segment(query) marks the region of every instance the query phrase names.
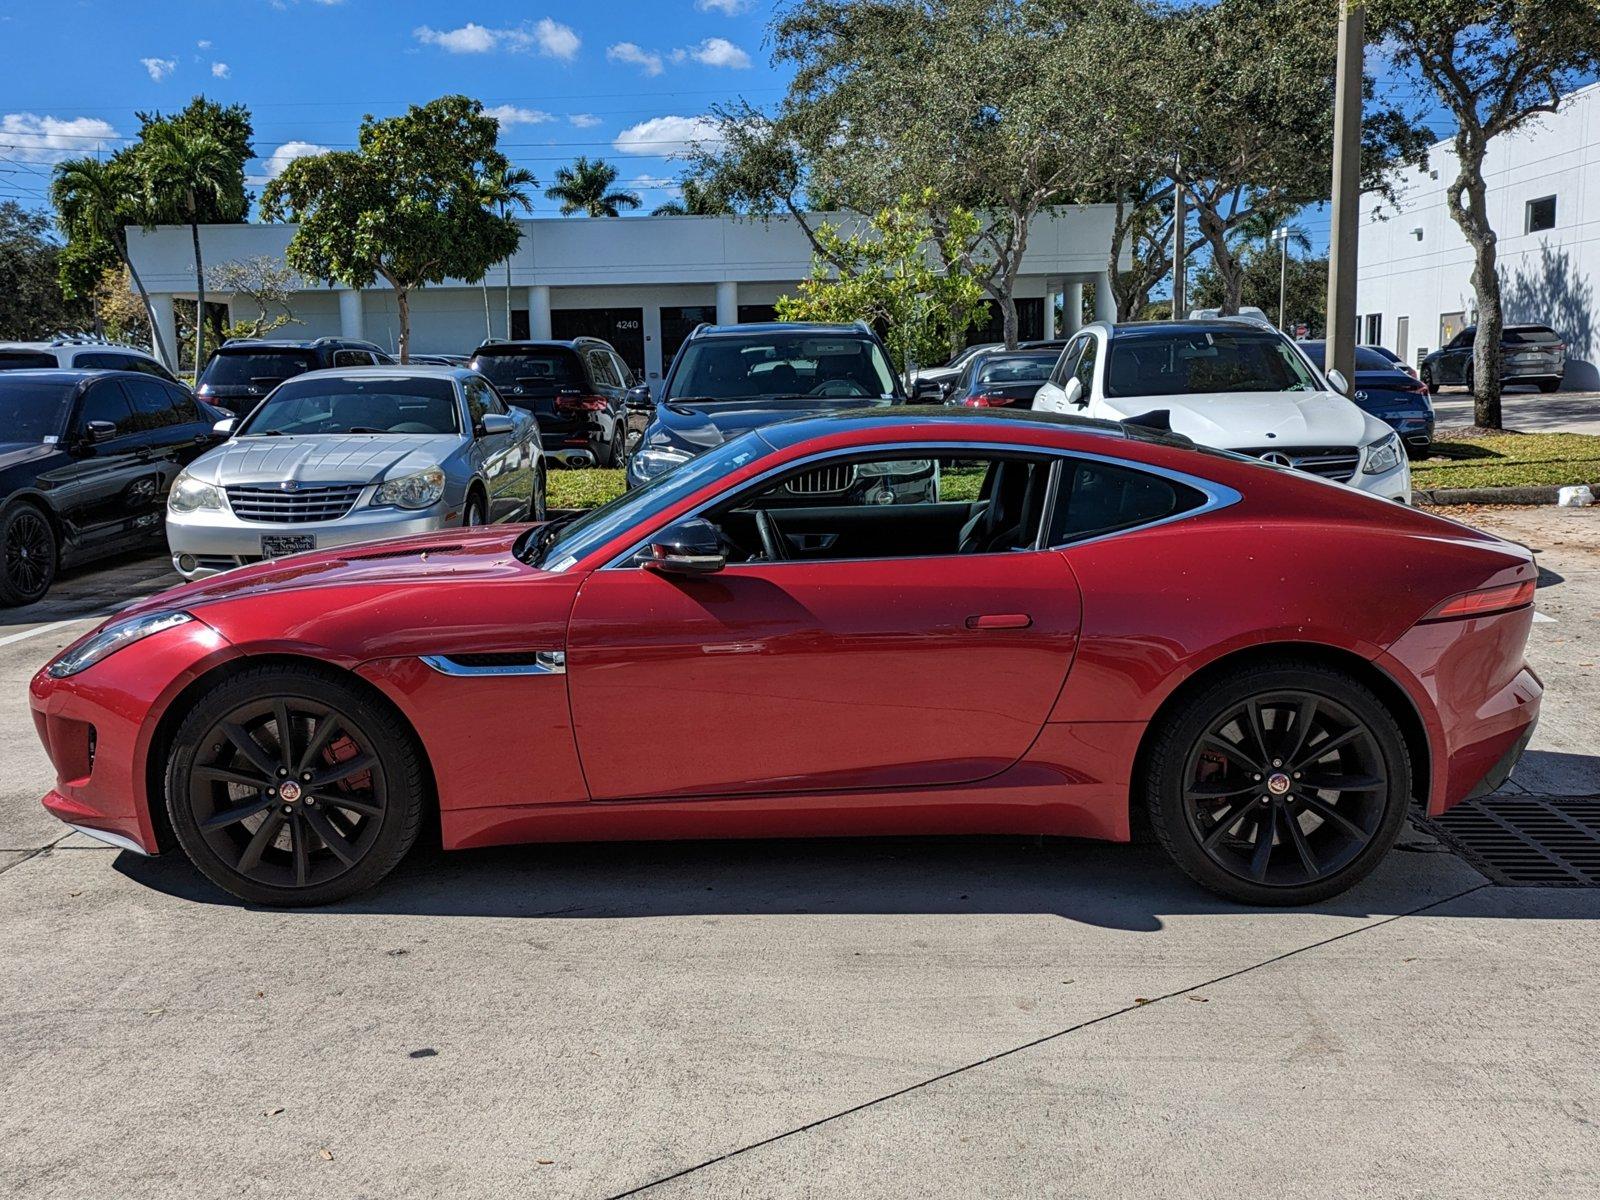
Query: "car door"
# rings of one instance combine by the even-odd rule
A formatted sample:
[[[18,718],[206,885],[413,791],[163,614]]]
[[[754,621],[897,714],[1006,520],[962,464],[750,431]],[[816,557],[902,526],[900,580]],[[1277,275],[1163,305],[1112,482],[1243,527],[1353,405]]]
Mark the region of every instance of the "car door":
[[[596,347],[587,351],[586,358],[596,393],[606,399],[608,405],[606,415],[606,437],[608,450],[618,436],[625,437],[625,422],[624,399],[626,389],[623,382],[626,368],[607,349]]]
[[[1070,667],[1079,629],[1080,603],[1074,578],[1060,555],[1031,547],[992,553],[953,553],[960,536],[953,532],[944,552],[895,553],[916,541],[911,524],[947,520],[920,501],[904,505],[873,483],[847,517],[882,520],[879,557],[827,558],[821,541],[804,560],[735,562],[702,578],[660,574],[628,559],[594,572],[581,586],[571,615],[566,663],[574,727],[591,796],[598,800],[659,796],[723,796],[958,785],[995,775],[1023,757],[1043,726]],[[800,493],[812,497],[811,484],[884,457],[882,450],[807,462],[755,486],[762,505],[801,479]],[[988,512],[995,499],[979,496],[933,504],[958,506],[956,532]],[[753,503],[745,493],[717,518],[733,528],[733,511]]]
[[[1036,395],[1033,410],[1077,415],[1081,411],[1078,407],[1067,403],[1065,392],[1067,381],[1073,377],[1086,344],[1090,341],[1090,334],[1080,334],[1067,344],[1049,378]]]
[[[1474,327],[1462,331],[1452,340],[1442,357],[1439,383],[1464,384],[1472,358],[1476,332]]]
[[[57,511],[72,532],[72,541],[85,553],[110,549],[158,529],[162,515],[158,506],[161,472],[152,462],[127,395],[116,377],[91,382],[79,399],[69,425],[68,442],[70,462],[52,473],[52,497]],[[94,439],[90,432],[90,422],[100,422],[105,436]]]
[[[127,373],[118,378],[132,406],[137,435],[144,456],[156,472],[158,516],[164,511],[166,497],[183,466],[211,445],[210,433],[198,418],[198,412],[183,391],[152,376]]]
[[[514,515],[526,500],[529,481],[521,476],[527,465],[521,461],[525,457],[514,432],[491,434],[482,431],[482,417],[492,413],[507,415],[506,407],[484,379],[473,377],[464,382],[463,387],[472,442],[471,457],[475,468],[485,480],[489,491],[489,521],[500,521]]]

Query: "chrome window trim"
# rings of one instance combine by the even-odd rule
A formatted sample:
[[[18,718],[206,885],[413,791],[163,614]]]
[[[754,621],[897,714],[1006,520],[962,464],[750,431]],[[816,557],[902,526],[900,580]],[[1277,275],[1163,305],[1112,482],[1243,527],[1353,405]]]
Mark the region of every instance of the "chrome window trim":
[[[1171,469],[1092,452],[988,442],[916,442],[917,449],[933,451],[975,451],[981,453],[1010,453],[1055,459],[1047,485],[1046,512],[1052,512],[1059,494],[1063,460],[1088,460],[1128,470],[1142,471],[1192,488],[1207,497],[1202,504],[1180,513],[1072,541],[1042,545],[1048,534],[1048,522],[1043,522],[1035,545],[998,554],[1068,549],[1198,516],[1233,505],[1242,499],[1242,494],[1226,485]],[[789,461],[761,473],[740,487],[740,494],[797,467],[802,469],[833,458],[881,452],[898,452],[907,448],[905,442],[887,446],[857,446],[827,451],[812,457]],[[648,540],[663,524],[596,569],[644,568],[634,559],[648,544]],[[778,563],[730,564],[734,567],[812,565],[819,563],[884,562],[894,559],[875,557],[871,558],[807,559]],[[728,498],[726,491],[677,516],[668,525],[696,518]],[[935,554],[904,557],[922,559],[995,557],[990,555]]]
[[[566,657],[564,651],[554,650],[533,651],[535,659],[533,663],[513,665],[471,665],[458,662],[447,655],[419,655],[421,662],[440,674],[456,677],[538,676],[564,675],[566,671]]]

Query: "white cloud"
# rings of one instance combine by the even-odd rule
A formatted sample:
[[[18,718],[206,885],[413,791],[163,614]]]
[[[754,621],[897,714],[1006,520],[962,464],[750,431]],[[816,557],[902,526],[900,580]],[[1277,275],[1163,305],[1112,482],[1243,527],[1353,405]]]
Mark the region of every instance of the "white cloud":
[[[543,18],[534,24],[503,28],[490,28],[471,21],[454,30],[438,30],[426,25],[415,28],[412,35],[423,44],[436,46],[453,54],[479,54],[502,50],[517,52],[536,48],[541,55],[569,61],[575,57],[582,41],[571,28],[549,18]]]
[[[613,141],[613,148],[623,154],[669,157],[688,153],[696,142],[714,146],[721,141],[716,124],[708,118],[667,115],[641,122],[621,131]]]
[[[703,41],[699,46],[686,51],[687,56],[704,65],[715,67],[735,69],[747,69],[752,65],[750,57],[747,52],[726,39],[719,37],[713,37]]]
[[[750,0],[696,0],[695,6],[697,10],[704,12],[716,11],[730,17],[738,15],[746,11],[750,6]]]
[[[25,161],[49,163],[113,148],[109,143],[117,139],[117,132],[111,124],[100,119],[84,117],[65,119],[23,112],[5,114],[0,120],[0,143],[6,156]]]
[[[518,107],[507,104],[484,109],[486,115],[493,117],[499,122],[502,128],[520,124],[537,125],[557,120],[555,115],[545,111]]]
[[[175,71],[177,64],[176,59],[165,59],[153,57],[146,57],[139,60],[146,70],[153,81],[160,82],[169,76]]]
[[[218,61],[211,63],[210,70],[213,77],[218,78],[228,78],[231,72],[228,63]]]
[[[622,42],[614,44],[607,49],[606,56],[611,61],[638,66],[644,75],[651,76],[660,75],[664,69],[661,54],[645,50],[633,42]]]
[[[568,116],[568,121],[575,127],[583,129],[592,128],[603,123],[601,117],[587,113],[575,113]]]
[[[212,47],[212,42],[208,39],[203,39],[196,43],[198,49],[207,50]]]
[[[299,158],[317,155],[329,151],[329,147],[304,141],[295,140],[281,144],[270,157],[263,160],[261,174],[249,177],[247,182],[258,185],[263,184],[277,177],[290,163]]]

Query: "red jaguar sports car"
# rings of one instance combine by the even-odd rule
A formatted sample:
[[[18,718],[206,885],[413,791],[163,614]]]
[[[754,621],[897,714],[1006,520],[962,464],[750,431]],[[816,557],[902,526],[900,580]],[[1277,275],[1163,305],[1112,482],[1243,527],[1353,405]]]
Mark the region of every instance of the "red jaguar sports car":
[[[533,841],[885,834],[1046,834],[1124,841],[1147,826],[1182,870],[1219,894],[1262,905],[1311,903],[1352,886],[1391,848],[1412,803],[1435,814],[1504,780],[1530,737],[1543,687],[1524,661],[1537,572],[1525,548],[1341,485],[1127,424],[977,410],[884,409],[798,419],[732,438],[593,512],[533,526],[454,531],[263,561],[141,601],[63,651],[31,681],[32,712],[59,779],[43,804],[70,825],[144,855],[180,849],[217,885],[251,902],[300,906],[332,901],[377,883],[435,821],[447,849]]]

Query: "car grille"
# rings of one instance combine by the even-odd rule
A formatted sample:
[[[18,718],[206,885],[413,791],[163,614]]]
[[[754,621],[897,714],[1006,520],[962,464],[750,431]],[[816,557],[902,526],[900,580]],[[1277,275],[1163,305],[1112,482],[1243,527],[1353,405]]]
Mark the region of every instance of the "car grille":
[[[843,464],[821,467],[799,475],[785,483],[785,490],[794,495],[826,495],[842,493],[848,489],[854,481],[855,471],[853,465]]]
[[[291,490],[275,485],[231,486],[225,488],[229,503],[235,515],[244,520],[272,523],[294,523],[336,520],[348,514],[365,487],[361,484],[301,487]]]
[[[1347,483],[1354,475],[1360,462],[1359,449],[1355,447],[1291,448],[1267,447],[1244,449],[1240,453],[1260,458],[1266,458],[1283,465],[1285,458],[1289,466],[1321,477]]]

